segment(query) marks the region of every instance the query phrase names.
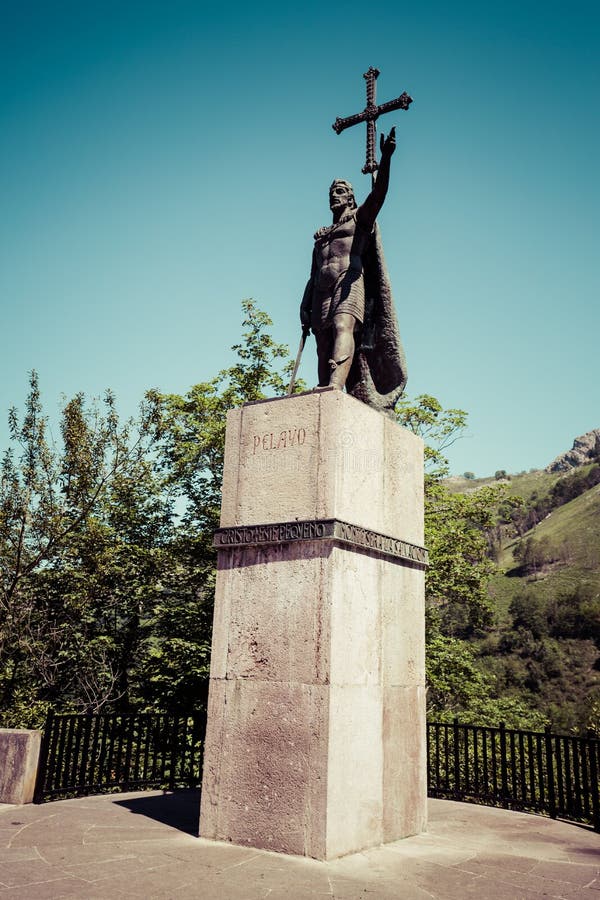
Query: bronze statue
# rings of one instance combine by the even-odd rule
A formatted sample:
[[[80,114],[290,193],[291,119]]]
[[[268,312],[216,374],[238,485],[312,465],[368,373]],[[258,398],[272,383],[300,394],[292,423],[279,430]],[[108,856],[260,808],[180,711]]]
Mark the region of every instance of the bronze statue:
[[[319,387],[328,385],[346,390],[362,401],[382,411],[392,413],[406,382],[406,366],[376,221],[388,190],[391,158],[395,150],[395,127],[381,143],[381,161],[376,163],[374,143],[375,137],[374,123],[379,114],[393,108],[407,109],[412,99],[404,94],[396,100],[378,107],[374,104],[377,70],[371,68],[364,76],[367,81],[367,106],[364,112],[346,119],[338,119],[333,127],[338,132],[360,121],[367,121],[367,161],[363,171],[374,173],[378,168],[378,177],[373,182],[371,192],[361,205],[357,206],[352,187],[347,181],[336,179],[330,187],[329,202],[333,217],[333,224],[316,231],[311,274],[302,299],[300,314],[304,340],[312,328],[317,344]]]

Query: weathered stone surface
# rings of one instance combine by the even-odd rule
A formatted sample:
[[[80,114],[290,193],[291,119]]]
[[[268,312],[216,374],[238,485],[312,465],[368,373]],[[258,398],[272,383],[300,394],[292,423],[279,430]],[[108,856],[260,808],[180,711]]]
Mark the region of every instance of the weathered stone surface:
[[[328,690],[326,686],[234,679],[211,682],[209,715],[200,826],[201,836],[293,854],[325,858],[327,787],[326,781],[328,740]]]
[[[325,684],[329,676],[329,604],[323,598],[320,587],[330,576],[326,563],[332,548],[313,542],[307,543],[233,549],[219,554],[210,678],[244,678],[313,684]],[[325,597],[329,593],[325,584]]]
[[[97,796],[17,808],[0,804],[0,896],[16,900],[63,900],[68,897],[87,900],[203,898],[226,900],[262,900],[266,897],[293,900],[460,900],[477,897],[487,900],[552,897],[598,900],[598,834],[570,823],[513,811],[442,800],[429,800],[430,816],[427,833],[328,862],[261,851],[251,847],[197,839],[192,819],[197,815],[198,791],[153,791]]]
[[[383,840],[383,781],[382,777],[384,749],[382,741],[383,695],[381,684],[338,684],[331,685],[329,696],[329,721],[327,775],[326,853],[320,858],[330,859],[380,844]]]
[[[404,566],[388,566],[383,569],[381,587],[382,644],[381,649],[383,676],[384,684],[412,686],[425,684],[425,654],[422,630],[417,627],[417,623],[424,621],[424,571]]]
[[[422,440],[366,405],[339,391],[326,390],[318,392],[247,405],[228,414],[221,526],[265,524],[296,519],[336,518],[418,544],[423,540],[423,501]]]
[[[332,539],[229,547],[219,552],[200,834],[204,837],[323,859],[333,858],[423,830],[425,817],[424,571],[414,565]],[[322,392],[247,406],[230,414],[221,527],[332,517],[421,546],[423,539],[422,441],[363,404],[337,391]]]
[[[0,729],[0,803],[19,804],[24,804],[32,802],[34,793],[41,739],[41,732],[36,730]]]
[[[383,690],[383,746],[384,750],[382,791],[384,800],[383,811],[383,844],[426,831],[427,822],[426,807],[423,799],[427,793],[427,776],[425,702],[425,687],[423,683],[412,685],[386,685]]]

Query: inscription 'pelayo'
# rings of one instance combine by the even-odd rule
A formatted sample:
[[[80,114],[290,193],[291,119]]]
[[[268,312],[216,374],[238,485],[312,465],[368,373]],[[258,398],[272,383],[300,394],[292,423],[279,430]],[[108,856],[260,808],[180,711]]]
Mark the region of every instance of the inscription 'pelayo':
[[[295,427],[279,432],[273,432],[253,435],[253,456],[259,451],[267,451],[285,449],[303,445],[306,439],[306,430],[304,427],[296,428]]]

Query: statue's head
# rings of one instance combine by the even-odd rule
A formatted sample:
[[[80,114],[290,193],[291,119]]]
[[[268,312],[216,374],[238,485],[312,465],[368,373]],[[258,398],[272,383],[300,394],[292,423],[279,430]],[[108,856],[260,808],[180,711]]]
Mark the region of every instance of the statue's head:
[[[357,206],[351,183],[342,179],[335,179],[330,186],[329,193],[330,208],[332,211],[339,208],[349,206],[352,210]]]

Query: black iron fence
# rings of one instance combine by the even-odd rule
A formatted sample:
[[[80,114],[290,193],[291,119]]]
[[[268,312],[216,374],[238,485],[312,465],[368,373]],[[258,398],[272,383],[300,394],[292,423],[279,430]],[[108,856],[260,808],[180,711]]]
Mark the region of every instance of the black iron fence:
[[[428,722],[427,731],[428,794],[432,797],[462,800],[540,813],[590,824],[600,832],[600,742],[596,736],[574,737],[553,734],[549,728],[540,732],[460,724],[456,719],[451,723]],[[148,788],[198,787],[201,782],[203,745],[206,723],[205,713],[178,715],[148,714],[49,715],[44,731],[34,802],[118,790],[138,790]]]
[[[575,737],[552,734],[549,728],[542,732],[508,729],[502,724],[498,727],[486,727],[460,724],[456,719],[451,723],[429,722],[427,726],[428,796],[468,801],[540,813],[593,825],[600,832],[599,763],[599,742],[597,736]]]
[[[202,744],[204,740],[206,717],[201,712],[189,715],[139,714],[77,714],[55,715],[51,713],[46,721],[41,748],[34,802],[118,790],[137,790],[147,788],[194,787],[200,785],[202,762]]]

